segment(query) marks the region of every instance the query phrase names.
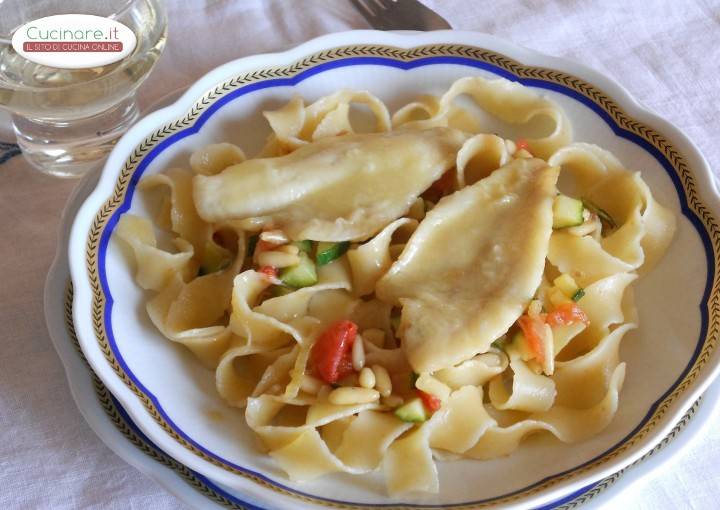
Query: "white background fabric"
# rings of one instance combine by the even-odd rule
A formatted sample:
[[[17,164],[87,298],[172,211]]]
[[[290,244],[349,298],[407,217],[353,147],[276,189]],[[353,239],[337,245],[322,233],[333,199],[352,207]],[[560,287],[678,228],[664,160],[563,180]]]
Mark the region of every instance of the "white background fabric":
[[[74,183],[37,175],[18,156],[0,167],[0,418],[0,509],[40,508],[167,509],[185,507],[154,482],[127,465],[100,442],[83,421],[70,396],[62,368],[45,330],[42,306],[43,282],[55,250],[59,213]],[[720,170],[720,149],[717,141],[720,80],[720,3],[715,0],[634,2],[568,0],[553,2],[538,0],[511,1],[427,0],[457,28],[488,32],[546,53],[573,59],[614,77],[638,99],[685,131],[697,144],[715,170]],[[364,19],[344,0],[234,0],[169,0],[170,23],[168,48],[154,72],[141,89],[142,103],[148,104],[175,88],[185,86],[218,64],[244,55],[280,50],[328,32],[368,27]],[[656,476],[616,496],[606,507],[647,509],[716,508],[720,474],[720,427],[712,427]]]

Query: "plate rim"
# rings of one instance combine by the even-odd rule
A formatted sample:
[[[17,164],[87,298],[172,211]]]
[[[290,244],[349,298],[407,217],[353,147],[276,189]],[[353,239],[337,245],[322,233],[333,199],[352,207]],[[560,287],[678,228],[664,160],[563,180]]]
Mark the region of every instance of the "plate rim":
[[[338,46],[338,42],[343,38],[347,39],[351,34],[355,38],[370,34],[376,39],[391,39],[394,46],[399,46],[405,48],[425,44],[439,44],[440,39],[447,44],[453,38],[452,44],[462,44],[481,48],[485,48],[494,53],[502,51],[502,55],[506,55],[511,45],[515,49],[509,53],[525,52],[530,54],[525,57],[537,59],[543,62],[552,63],[552,68],[562,70],[561,72],[579,76],[589,83],[603,83],[602,88],[610,91],[610,95],[615,103],[622,105],[626,111],[632,111],[632,116],[654,126],[658,126],[666,137],[669,133],[677,145],[685,145],[685,150],[680,153],[689,154],[695,161],[695,168],[701,171],[693,177],[710,182],[710,188],[704,185],[705,191],[709,191],[711,200],[706,196],[704,205],[709,205],[712,212],[708,214],[713,216],[717,215],[717,195],[708,166],[701,154],[687,137],[667,122],[641,106],[624,89],[607,78],[574,63],[552,57],[539,56],[537,52],[520,48],[511,43],[503,42],[499,43],[498,39],[475,33],[451,32],[416,35],[379,34],[372,31],[354,31],[320,37],[289,51],[276,54],[256,56],[238,60],[220,67],[199,80],[185,95],[173,105],[151,115],[132,128],[112,153],[104,170],[97,188],[93,192],[82,207],[73,226],[70,247],[70,257],[74,283],[79,290],[82,279],[83,268],[78,267],[78,260],[82,261],[85,257],[77,252],[84,243],[78,243],[77,239],[82,238],[83,218],[88,218],[88,211],[93,217],[92,210],[94,206],[97,211],[98,198],[102,201],[102,194],[107,192],[107,183],[115,179],[115,172],[112,165],[124,159],[121,154],[133,135],[142,139],[142,135],[134,134],[141,132],[140,125],[144,129],[141,133],[148,133],[147,127],[157,123],[160,118],[170,118],[184,107],[187,108],[188,100],[193,98],[199,89],[207,90],[209,82],[222,75],[226,75],[228,70],[232,68],[232,74],[238,74],[244,72],[237,69],[244,66],[246,70],[263,60],[279,59],[287,63],[307,54],[308,49],[318,45],[327,47]],[[96,370],[101,367],[99,374],[105,383],[136,420],[139,426],[148,425],[143,418],[147,416],[137,409],[136,403],[117,383],[125,384],[107,375],[102,370],[107,368],[103,363],[101,358],[97,358],[98,352],[92,349],[93,335],[88,335],[87,324],[82,322],[80,306],[75,306],[75,320],[79,327],[78,332],[84,351],[91,351],[94,355],[88,357]],[[694,389],[682,399],[685,404],[694,402],[692,395],[696,397],[717,375],[720,364],[716,363],[712,370],[705,370],[693,383]],[[349,503],[352,507],[360,507],[364,506],[374,508],[392,506],[417,506],[413,504],[393,503],[389,505],[381,504],[357,504]],[[641,455],[643,448],[624,459],[620,464],[628,464]],[[666,428],[671,427],[675,420],[670,419],[671,424],[666,423],[653,433],[653,437],[660,434]],[[682,412],[682,405],[675,405],[676,409],[667,416],[676,418]],[[554,486],[562,485],[568,493],[574,485],[554,482]],[[223,473],[212,472],[225,483],[226,477],[222,477]],[[150,432],[144,430],[151,438],[156,439],[154,430]],[[617,460],[605,469],[616,467],[612,471],[617,470]],[[384,45],[389,43],[383,41],[378,41],[370,44]],[[577,467],[572,470],[571,475],[577,477]],[[331,501],[332,504],[347,504],[347,502]],[[493,498],[488,504],[498,503],[497,499]],[[488,48],[494,44],[502,47],[499,51],[496,47]],[[544,498],[532,496],[539,502]],[[553,492],[552,488],[548,492],[548,499]],[[667,422],[669,418],[665,417],[659,420]],[[481,502],[470,502],[465,504],[481,504]],[[519,67],[536,68],[529,65]],[[704,296],[709,297],[707,288]],[[184,464],[187,457],[182,455]],[[514,57],[508,60],[514,61],[518,57]],[[644,444],[648,443],[653,441],[644,440]],[[216,478],[207,471],[208,476]],[[348,46],[346,42],[339,46]],[[570,67],[571,71],[566,71],[566,67]],[[87,293],[82,298],[87,300]],[[715,270],[716,266],[708,266]],[[138,418],[132,414],[137,412]],[[555,474],[552,478],[562,475]],[[601,476],[597,473],[595,479]],[[83,292],[88,292],[86,287]],[[589,79],[584,75],[590,75]],[[273,484],[279,483],[273,480]],[[714,276],[717,277],[717,271]]]

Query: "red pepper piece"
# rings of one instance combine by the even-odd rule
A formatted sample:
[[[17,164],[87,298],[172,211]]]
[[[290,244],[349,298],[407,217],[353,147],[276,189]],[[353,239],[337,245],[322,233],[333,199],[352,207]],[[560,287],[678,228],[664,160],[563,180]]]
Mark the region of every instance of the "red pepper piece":
[[[545,359],[545,355],[542,342],[542,336],[544,333],[544,325],[542,316],[532,317],[527,315],[523,315],[517,321],[526,339],[531,350],[539,362],[543,363]]]
[[[442,403],[440,399],[433,395],[418,389],[415,390],[422,401],[426,409],[431,412],[434,412],[440,409]]]
[[[353,371],[351,356],[351,349],[357,335],[358,326],[350,320],[342,320],[332,324],[318,337],[311,351],[310,362],[314,372],[324,381],[331,384],[348,375]]]
[[[584,311],[575,303],[561,303],[558,307],[547,315],[546,322],[551,326],[567,325],[581,322],[588,324],[589,320]]]

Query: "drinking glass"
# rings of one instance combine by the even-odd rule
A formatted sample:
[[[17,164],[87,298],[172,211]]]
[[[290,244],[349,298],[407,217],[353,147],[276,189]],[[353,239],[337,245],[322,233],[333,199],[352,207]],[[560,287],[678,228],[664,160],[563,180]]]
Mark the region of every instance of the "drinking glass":
[[[138,117],[136,90],[153,68],[166,43],[167,17],[162,0],[0,0],[0,106],[10,111],[18,145],[27,160],[40,171],[60,177],[77,177],[99,167],[118,139]],[[130,55],[117,62],[103,66],[83,69],[62,69],[33,63],[15,52],[10,43],[14,31],[26,23],[44,17],[59,14],[87,14],[106,17],[124,24],[133,31],[137,39],[137,45]]]

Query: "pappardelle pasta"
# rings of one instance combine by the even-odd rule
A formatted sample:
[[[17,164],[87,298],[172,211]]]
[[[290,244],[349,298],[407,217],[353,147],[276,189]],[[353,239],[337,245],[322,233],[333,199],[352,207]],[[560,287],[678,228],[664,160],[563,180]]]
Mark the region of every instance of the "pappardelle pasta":
[[[151,292],[146,309],[154,325],[169,340],[185,345],[215,376],[217,391],[229,405],[245,409],[246,420],[264,448],[291,479],[301,482],[334,472],[357,474],[383,469],[389,493],[438,492],[436,460],[489,459],[512,453],[530,433],[545,432],[564,442],[581,441],[602,431],[615,415],[626,368],[618,355],[622,337],[637,326],[631,283],[661,257],[675,233],[675,216],[656,202],[639,172],[628,171],[611,153],[588,143],[573,143],[570,121],[554,102],[508,80],[470,77],[458,80],[440,97],[424,96],[391,114],[383,103],[368,92],[343,90],[307,105],[297,96],[279,110],[264,113],[273,131],[260,155],[248,160],[241,149],[229,143],[210,144],[191,155],[188,168],[175,168],[143,178],[137,188],[162,197],[155,222],[130,214],[122,215],[116,234],[133,249],[138,285]],[[513,138],[490,132],[459,100],[460,96],[512,128]],[[352,106],[366,105],[375,117],[374,132],[357,133],[350,119]],[[543,116],[553,128],[532,138],[530,124]],[[159,247],[156,227],[169,233],[175,248]]]

